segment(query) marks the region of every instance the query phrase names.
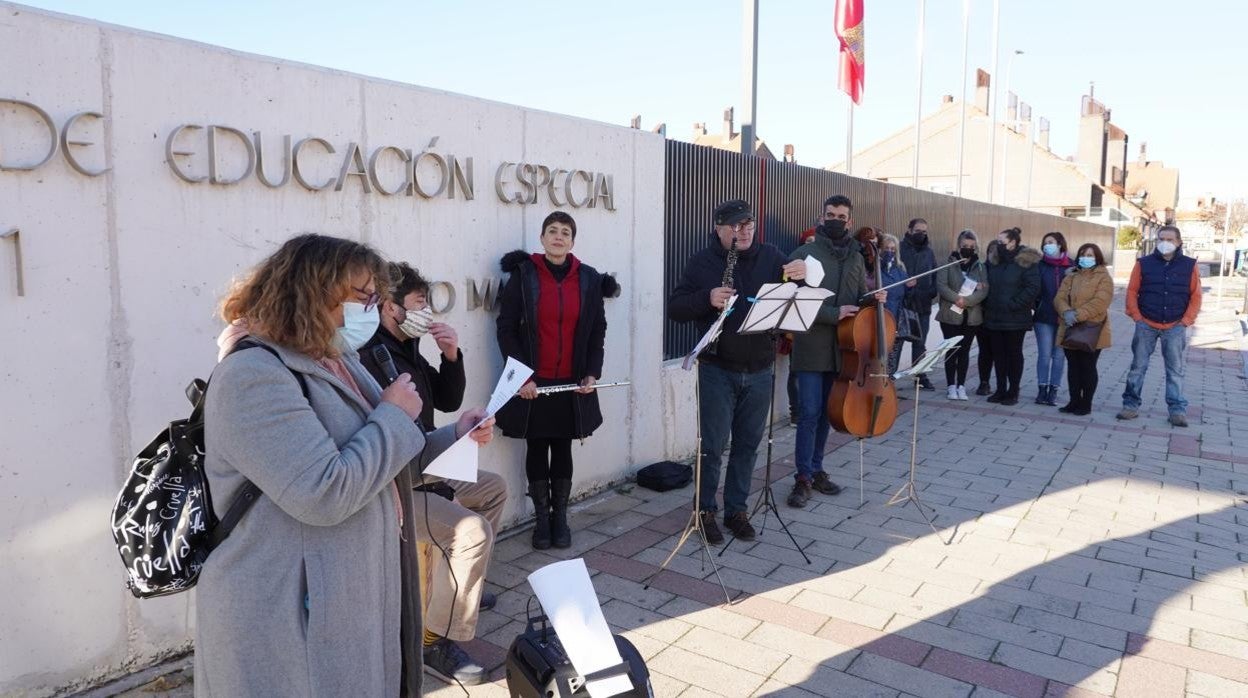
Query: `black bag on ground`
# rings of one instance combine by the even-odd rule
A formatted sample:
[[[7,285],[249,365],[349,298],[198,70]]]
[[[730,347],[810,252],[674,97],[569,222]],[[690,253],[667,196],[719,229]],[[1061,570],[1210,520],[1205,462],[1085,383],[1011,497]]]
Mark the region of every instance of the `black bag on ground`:
[[[645,661],[632,643],[618,634],[612,635],[623,661],[621,665],[586,676],[580,676],[570,662],[553,628],[547,628],[545,615],[528,618],[527,630],[513,641],[506,658],[506,679],[510,698],[588,698],[589,694],[585,686],[587,680],[611,678],[626,673],[633,688],[616,696],[650,698],[654,695]],[[540,621],[542,628],[535,627]]]
[[[636,480],[637,484],[648,489],[663,492],[684,487],[691,482],[693,471],[690,465],[677,463],[670,461],[662,461],[641,468],[637,473]]]
[[[188,418],[172,422],[134,458],[130,473],[122,487],[112,511],[111,524],[114,539],[127,572],[127,586],[137,598],[149,598],[176,593],[193,587],[208,555],[229,533],[262,492],[253,482],[245,481],[221,521],[215,515],[204,465],[205,458],[203,411],[208,382],[196,378],[185,391],[194,409]],[[276,354],[270,347],[243,339],[231,352],[257,347]],[[291,370],[306,399],[308,392],[303,376]]]

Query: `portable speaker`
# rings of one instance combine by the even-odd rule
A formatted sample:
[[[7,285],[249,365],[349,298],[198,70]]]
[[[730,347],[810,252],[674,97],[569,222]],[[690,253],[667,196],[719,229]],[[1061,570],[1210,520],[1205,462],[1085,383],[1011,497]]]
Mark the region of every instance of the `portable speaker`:
[[[626,697],[653,698],[653,692],[644,660],[631,642],[618,634],[613,637],[623,662],[618,665],[581,677],[570,662],[553,628],[548,627],[546,615],[529,616],[527,630],[514,640],[508,652],[506,663],[506,679],[511,698],[588,698],[589,694],[585,687],[586,681],[628,675],[633,690],[616,695]]]

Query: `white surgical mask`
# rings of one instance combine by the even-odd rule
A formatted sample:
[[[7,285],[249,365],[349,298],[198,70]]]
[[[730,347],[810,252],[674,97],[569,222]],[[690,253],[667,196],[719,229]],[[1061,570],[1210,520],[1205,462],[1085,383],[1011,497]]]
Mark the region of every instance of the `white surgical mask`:
[[[1048,243],[1043,246],[1043,251],[1045,255],[1054,258],[1058,256],[1060,252],[1060,246],[1055,243]]]
[[[363,303],[349,301],[343,303],[344,325],[336,330],[342,340],[351,350],[357,350],[369,341],[375,334],[380,322],[380,318],[377,308],[367,309]]]
[[[1168,255],[1172,254],[1177,250],[1177,246],[1175,243],[1167,241],[1161,241],[1157,243],[1156,248],[1162,255]]]
[[[428,333],[430,324],[433,320],[433,311],[427,306],[418,310],[407,310],[405,318],[398,328],[409,338],[418,338]]]

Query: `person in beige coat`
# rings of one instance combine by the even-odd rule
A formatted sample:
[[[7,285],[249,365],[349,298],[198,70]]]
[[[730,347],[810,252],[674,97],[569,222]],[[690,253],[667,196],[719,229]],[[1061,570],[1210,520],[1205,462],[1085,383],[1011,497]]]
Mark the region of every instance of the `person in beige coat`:
[[[1101,327],[1099,338],[1091,352],[1065,348],[1070,399],[1059,411],[1079,415],[1090,414],[1093,397],[1098,384],[1097,363],[1102,350],[1111,346],[1111,330],[1108,321],[1108,309],[1113,299],[1113,279],[1104,264],[1103,253],[1097,245],[1090,243],[1080,246],[1076,256],[1077,267],[1064,278],[1054,299],[1054,307],[1062,321],[1057,330],[1056,343],[1062,347],[1067,329],[1078,323],[1099,323]]]

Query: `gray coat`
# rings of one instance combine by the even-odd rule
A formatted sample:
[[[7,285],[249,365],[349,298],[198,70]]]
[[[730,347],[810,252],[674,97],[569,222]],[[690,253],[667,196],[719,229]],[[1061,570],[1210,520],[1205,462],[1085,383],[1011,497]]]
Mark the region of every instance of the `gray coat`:
[[[977,327],[983,323],[982,303],[989,293],[986,267],[982,261],[977,260],[968,270],[958,266],[949,267],[936,273],[936,285],[940,302],[937,317],[937,322],[958,326]],[[972,294],[964,298],[965,307],[962,314],[957,313],[952,310],[966,277],[976,281],[978,285]],[[951,255],[947,261],[951,262],[961,258]]]
[[[406,670],[408,695],[420,695],[420,609],[418,584],[405,584],[403,572],[414,573],[414,529],[409,498],[404,524],[409,543],[401,543],[398,503],[412,488],[395,489],[396,478],[410,482],[410,465],[419,470],[454,441],[453,425],[425,435],[401,409],[380,401],[381,389],[350,351],[343,358],[367,402],[309,357],[274,345],[282,360],[261,349],[242,350],[221,361],[211,379],[205,408],[206,467],[217,515],[222,516],[245,476],[264,492],[203,567],[197,586],[195,688],[197,696],[399,696],[405,646],[416,651]],[[304,374],[310,396],[306,400],[290,370]]]

